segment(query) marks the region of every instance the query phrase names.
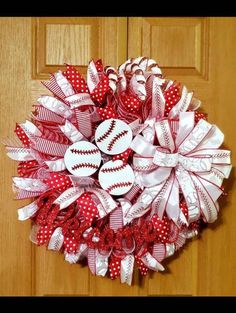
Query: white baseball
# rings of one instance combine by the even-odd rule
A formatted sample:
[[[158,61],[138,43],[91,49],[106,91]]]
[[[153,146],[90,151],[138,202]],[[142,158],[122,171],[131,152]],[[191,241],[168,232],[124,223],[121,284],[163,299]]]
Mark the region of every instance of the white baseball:
[[[110,161],[104,164],[101,168],[98,175],[99,182],[102,188],[108,192],[112,195],[122,195],[128,192],[131,188],[134,182],[135,178],[134,173],[132,169],[128,164],[124,164],[122,160],[117,160],[115,161]]]
[[[96,172],[98,169],[101,162],[101,154],[98,148],[93,144],[87,141],[80,141],[71,145],[67,150],[64,157],[64,160],[66,167],[70,173],[76,176],[89,176]]]
[[[100,150],[107,154],[112,155],[120,154],[121,153],[128,149],[131,143],[132,139],[132,131],[130,127],[124,122],[118,119],[108,119],[101,123],[98,127],[95,133],[95,139],[96,143]]]

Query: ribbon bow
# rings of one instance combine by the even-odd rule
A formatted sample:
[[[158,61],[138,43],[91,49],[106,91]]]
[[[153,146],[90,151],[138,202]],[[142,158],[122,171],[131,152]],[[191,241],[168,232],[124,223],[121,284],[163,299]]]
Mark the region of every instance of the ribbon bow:
[[[230,151],[217,148],[222,144],[224,137],[223,133],[215,126],[202,119],[194,126],[194,112],[185,112],[179,114],[178,130],[175,137],[170,123],[166,118],[155,123],[155,135],[160,145],[155,146],[140,135],[136,136],[131,144],[131,149],[136,152],[133,161],[133,165],[136,176],[136,183],[145,188],[137,201],[126,213],[124,217],[125,223],[143,215],[150,209],[152,209],[151,215],[157,214],[161,219],[165,211],[172,220],[177,223],[178,219],[182,217],[180,207],[179,198],[179,194],[183,194],[188,208],[189,218],[189,222],[196,221],[201,213],[207,222],[212,222],[217,218],[218,208],[217,200],[222,192],[221,186],[224,178],[228,178],[231,169],[230,160]]]

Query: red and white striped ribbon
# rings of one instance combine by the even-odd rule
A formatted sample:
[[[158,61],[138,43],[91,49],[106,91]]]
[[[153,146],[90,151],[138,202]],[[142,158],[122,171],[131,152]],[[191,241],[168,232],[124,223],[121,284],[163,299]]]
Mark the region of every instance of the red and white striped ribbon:
[[[64,118],[49,110],[42,106],[36,106],[36,115],[33,115],[33,118],[37,120],[44,121],[48,121],[53,122],[59,124],[63,124],[65,120]]]
[[[42,194],[42,192],[36,192],[28,191],[20,189],[15,189],[16,193],[17,191],[16,199],[28,199],[36,197]]]
[[[51,73],[50,79],[49,81],[43,82],[41,83],[55,95],[62,99],[66,98],[64,93],[58,84],[56,79],[54,75],[52,74]]]
[[[87,138],[91,137],[92,133],[92,125],[91,118],[90,114],[88,110],[83,112],[77,108],[76,107],[75,112],[79,131]]]
[[[137,194],[141,189],[139,185],[135,183],[134,184],[130,190],[126,193],[124,197],[126,197],[124,198],[130,201],[132,201],[132,200]]]
[[[48,140],[43,138],[37,137],[35,137],[33,142],[32,147],[36,150],[43,153],[55,156],[64,157],[66,151],[69,147],[69,145],[62,144]]]
[[[161,243],[157,243],[153,245],[153,250],[152,254],[154,258],[160,262],[164,259],[165,259],[166,255],[166,249],[165,244]]]
[[[115,210],[110,213],[109,225],[112,230],[116,231],[120,228],[123,227],[123,214],[121,206],[119,206],[119,207],[115,209]]]
[[[93,275],[97,274],[96,273],[96,253],[95,249],[89,248],[88,251],[88,265],[90,270]]]

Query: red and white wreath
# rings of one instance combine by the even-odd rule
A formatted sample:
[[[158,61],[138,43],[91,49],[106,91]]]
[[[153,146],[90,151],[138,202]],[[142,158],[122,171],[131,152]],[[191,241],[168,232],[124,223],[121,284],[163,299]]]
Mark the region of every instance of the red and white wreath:
[[[86,81],[74,66],[68,65],[64,72],[59,71],[51,75],[50,80],[42,83],[52,94],[41,96],[38,100],[30,120],[16,126],[15,132],[18,138],[17,147],[9,141],[6,146],[8,156],[12,159],[18,161],[18,176],[13,178],[13,185],[17,199],[35,198],[33,202],[17,211],[20,220],[32,219],[33,226],[30,238],[37,245],[46,245],[48,249],[64,252],[65,260],[71,263],[77,263],[86,258],[91,272],[95,275],[104,276],[108,274],[113,279],[119,277],[122,283],[131,284],[134,266],[138,267],[142,275],[146,275],[148,270],[163,271],[162,261],[183,246],[186,240],[198,234],[203,224],[215,222],[219,211],[217,200],[223,193],[222,181],[230,175],[230,151],[219,149],[225,137],[218,127],[207,122],[206,115],[197,111],[201,104],[185,86],[165,78],[156,62],[145,57],[139,57],[127,61],[116,69],[109,66],[104,67],[101,60],[89,62]]]

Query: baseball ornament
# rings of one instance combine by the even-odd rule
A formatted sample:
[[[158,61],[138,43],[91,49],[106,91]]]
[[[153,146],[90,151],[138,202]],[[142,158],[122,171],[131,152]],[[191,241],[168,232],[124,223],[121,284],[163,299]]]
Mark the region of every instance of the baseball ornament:
[[[122,120],[116,119],[108,119],[100,124],[97,129],[95,133],[95,139],[96,143],[100,150],[107,154],[112,155],[116,155],[121,153],[128,149],[132,140],[132,131],[130,127],[124,122]]]
[[[67,65],[65,71],[59,71],[51,75],[50,80],[42,83],[51,93],[40,97],[30,120],[16,125],[15,132],[17,139],[5,140],[7,156],[18,162],[18,177],[13,177],[13,187],[17,199],[31,199],[32,202],[18,209],[18,219],[22,221],[30,219],[33,226],[30,238],[38,246],[45,245],[48,249],[64,253],[65,260],[70,263],[77,263],[86,258],[90,270],[94,275],[103,276],[108,275],[112,279],[119,278],[121,282],[131,285],[134,268],[138,268],[141,275],[147,275],[151,271],[164,271],[162,261],[172,255],[186,243],[188,239],[198,235],[203,227],[217,219],[220,210],[218,199],[225,196],[223,181],[230,176],[231,166],[230,151],[221,147],[224,140],[224,134],[216,125],[207,122],[207,116],[199,110],[201,102],[182,84],[164,77],[161,70],[155,61],[146,57],[128,59],[116,69],[110,66],[104,66],[101,60],[89,62],[86,80],[73,65]]]
[[[121,160],[118,160],[114,161],[110,161],[104,164],[101,168],[99,172],[99,177],[98,175],[99,182],[102,188],[112,195],[119,196],[117,195],[122,195],[126,193],[130,190],[133,185],[135,177],[134,178],[134,173],[130,165],[126,164]]]
[[[73,144],[67,149],[64,157],[64,161],[67,169],[70,173],[76,176],[90,176],[97,171],[101,162],[101,154],[98,148],[93,144],[87,141],[81,141]]]

